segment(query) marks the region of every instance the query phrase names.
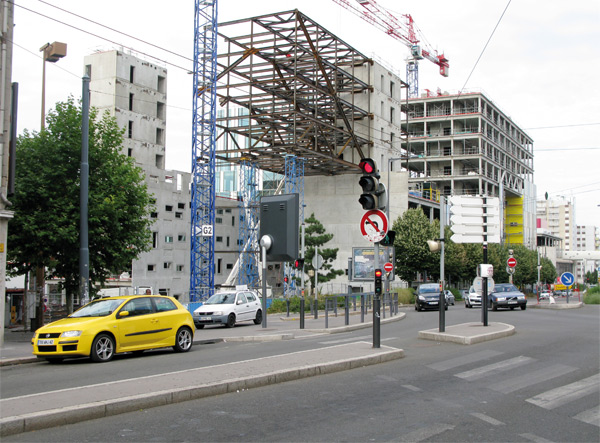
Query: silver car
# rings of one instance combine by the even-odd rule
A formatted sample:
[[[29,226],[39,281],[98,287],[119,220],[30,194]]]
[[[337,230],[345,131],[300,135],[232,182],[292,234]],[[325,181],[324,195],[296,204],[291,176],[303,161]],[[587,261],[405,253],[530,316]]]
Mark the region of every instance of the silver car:
[[[236,322],[247,321],[253,321],[255,325],[262,323],[262,314],[263,316],[261,301],[256,292],[249,290],[237,290],[232,291],[216,293],[193,312],[193,320],[196,328],[201,329],[206,325],[211,325],[220,324],[230,328],[235,326]]]
[[[465,307],[467,308],[480,307],[482,304],[482,299],[481,294],[477,293],[474,287],[472,286],[471,286],[467,295],[465,299]]]

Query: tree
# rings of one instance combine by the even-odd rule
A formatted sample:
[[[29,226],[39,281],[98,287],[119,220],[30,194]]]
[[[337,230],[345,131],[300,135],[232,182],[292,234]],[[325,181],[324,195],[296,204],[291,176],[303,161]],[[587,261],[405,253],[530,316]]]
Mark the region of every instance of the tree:
[[[394,222],[393,229],[396,233],[394,245],[396,254],[395,261],[395,273],[402,279],[408,282],[414,281],[418,273],[424,273],[435,278],[439,277],[439,272],[440,262],[439,253],[431,253],[427,244],[427,240],[431,240],[439,237],[439,221],[434,221],[432,224],[421,209],[408,209],[405,213]]]
[[[321,284],[333,279],[337,276],[344,274],[343,270],[332,269],[332,263],[337,257],[338,248],[333,249],[323,248],[322,246],[333,238],[333,234],[326,233],[324,227],[320,221],[316,219],[313,212],[310,217],[304,220],[306,225],[305,230],[305,271],[314,269],[311,263],[315,255],[315,248],[318,247],[318,254],[323,257],[323,266],[319,269],[318,280]]]
[[[9,259],[12,263],[12,274],[22,274],[38,267],[47,267],[46,277],[58,277],[63,279],[62,287],[66,290],[68,299],[79,290],[79,253],[81,133],[82,114],[81,105],[71,97],[65,102],[59,102],[47,117],[47,128],[38,133],[25,130],[17,142],[16,187],[13,199],[15,214],[9,229]],[[89,135],[89,196],[88,219],[90,262],[89,271],[90,281],[102,285],[109,275],[130,269],[132,260],[149,249],[151,237],[150,226],[152,222],[148,217],[151,209],[151,197],[148,193],[142,169],[135,166],[132,159],[119,153],[124,131],[119,128],[115,119],[106,114],[97,120],[97,109],[90,110]]]

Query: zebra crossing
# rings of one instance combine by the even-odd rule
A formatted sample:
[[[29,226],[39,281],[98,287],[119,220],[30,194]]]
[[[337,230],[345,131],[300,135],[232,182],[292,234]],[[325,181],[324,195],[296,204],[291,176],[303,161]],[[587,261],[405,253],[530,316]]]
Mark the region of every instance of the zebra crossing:
[[[574,366],[562,364],[556,364],[548,365],[534,358],[526,356],[508,357],[501,352],[490,350],[483,350],[471,354],[442,361],[427,365],[431,369],[442,372],[451,371],[453,376],[469,382],[480,380],[494,380],[493,384],[487,382],[486,387],[496,392],[508,394],[526,389],[535,390],[536,385],[553,380],[555,384],[561,382],[561,377],[574,372],[580,369]],[[600,373],[593,375],[540,392],[524,400],[529,404],[548,410],[567,405],[595,394],[593,402],[600,401]],[[570,417],[576,420],[600,427],[600,404]],[[520,367],[519,373],[524,375],[517,377],[510,376],[507,372]],[[495,419],[490,417],[473,415],[484,421],[495,424]],[[501,379],[503,372],[507,379]]]

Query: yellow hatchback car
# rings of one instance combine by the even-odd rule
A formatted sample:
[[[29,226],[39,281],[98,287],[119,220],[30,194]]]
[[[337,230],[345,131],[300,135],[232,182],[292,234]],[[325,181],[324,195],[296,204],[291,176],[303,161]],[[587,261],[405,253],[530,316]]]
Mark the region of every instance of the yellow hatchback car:
[[[193,345],[194,325],[192,315],[175,299],[167,296],[139,295],[104,298],[95,300],[84,306],[66,318],[53,322],[38,329],[32,339],[33,354],[40,358],[44,358],[51,362],[61,361],[65,358],[88,356],[95,362],[109,362],[116,353],[131,352],[141,352],[145,350],[172,346],[176,352],[188,352]]]

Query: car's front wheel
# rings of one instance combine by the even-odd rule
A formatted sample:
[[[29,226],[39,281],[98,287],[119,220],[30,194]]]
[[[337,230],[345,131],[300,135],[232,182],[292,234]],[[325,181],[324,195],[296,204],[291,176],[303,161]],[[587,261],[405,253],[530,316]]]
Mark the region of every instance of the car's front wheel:
[[[521,305],[521,310],[526,310],[526,307],[528,306],[524,305]]]
[[[181,327],[177,332],[175,339],[175,344],[172,348],[177,352],[186,352],[190,350],[192,346],[193,342],[193,336],[192,332],[189,328],[185,327]]]
[[[227,319],[225,326],[229,328],[233,328],[235,326],[236,320],[236,319],[234,314],[230,314]]]
[[[497,311],[498,309],[498,305],[496,303],[492,303],[492,309],[493,311]]]
[[[90,358],[95,362],[106,362],[110,361],[113,357],[115,352],[115,341],[110,335],[106,334],[99,334],[94,340],[92,344],[91,353]]]
[[[255,325],[261,324],[262,322],[262,310],[258,310],[256,313],[255,319],[253,320]]]

